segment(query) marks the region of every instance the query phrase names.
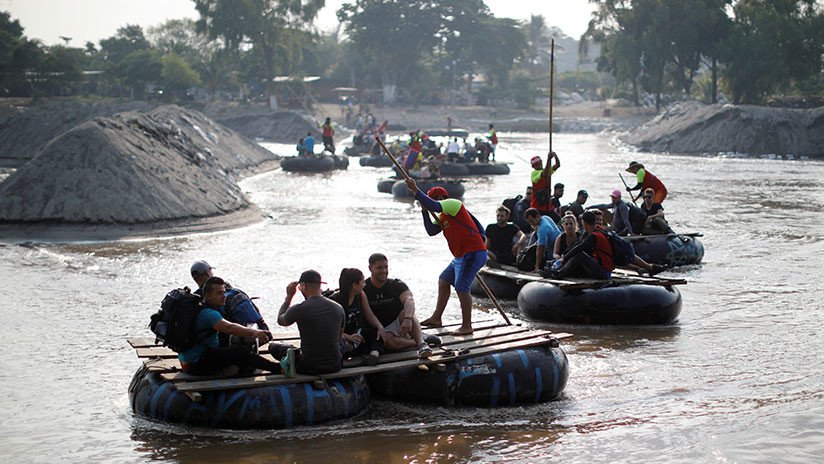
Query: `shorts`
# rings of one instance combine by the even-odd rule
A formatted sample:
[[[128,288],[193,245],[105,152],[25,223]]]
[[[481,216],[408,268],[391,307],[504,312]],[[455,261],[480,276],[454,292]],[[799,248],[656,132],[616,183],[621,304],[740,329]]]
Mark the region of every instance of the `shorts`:
[[[393,321],[393,322],[383,328],[385,331],[399,337],[401,336],[401,331],[400,327],[401,325],[401,321],[400,316]]]
[[[488,256],[486,250],[480,250],[478,251],[470,252],[460,257],[453,259],[440,275],[439,279],[447,282],[454,287],[457,292],[466,293],[470,292],[470,287],[476,276],[478,271],[485,265]]]

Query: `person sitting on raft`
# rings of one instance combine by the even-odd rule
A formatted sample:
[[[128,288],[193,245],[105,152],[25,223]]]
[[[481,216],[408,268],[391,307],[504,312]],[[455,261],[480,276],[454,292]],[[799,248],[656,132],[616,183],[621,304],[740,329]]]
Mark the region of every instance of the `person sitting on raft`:
[[[565,212],[571,212],[574,216],[578,222],[579,229],[582,225],[580,218],[584,211],[584,205],[588,198],[588,192],[582,189],[577,192],[576,200],[568,204],[565,208]]]
[[[488,251],[489,260],[500,264],[513,265],[515,264],[517,254],[524,234],[518,226],[508,221],[511,214],[510,209],[501,204],[496,211],[496,223],[488,225],[485,230],[486,238],[486,247]]]
[[[245,293],[240,290],[233,287],[228,281],[224,281],[224,286],[226,290],[225,295],[227,299],[231,297],[238,298],[235,302],[245,302],[236,305],[232,309],[236,312],[231,315],[228,307],[224,305],[217,309],[227,321],[242,325],[246,327],[251,327],[269,332],[270,330],[262,315],[256,305],[249,300]],[[192,293],[203,297],[203,286],[213,275],[213,268],[210,264],[203,260],[198,260],[191,265],[190,273],[199,288]],[[231,338],[225,334],[220,334],[219,337],[220,346],[229,346]],[[243,342],[254,343],[248,340]]]
[[[429,345],[439,345],[441,340],[433,336],[424,336],[421,330],[421,325],[415,315],[416,309],[413,295],[406,284],[399,279],[388,279],[388,259],[384,254],[374,253],[368,258],[370,277],[366,282],[363,292],[366,296],[369,307],[376,320],[368,322],[377,329],[378,337],[387,351],[400,351],[417,348],[419,357],[424,358],[431,356],[432,351]]]
[[[610,195],[611,203],[614,209],[613,213],[612,228],[619,236],[630,236],[640,234],[644,218],[640,208],[622,201],[621,196],[621,191],[616,189]]]
[[[554,243],[553,254],[553,258],[557,260],[562,259],[565,252],[580,239],[580,235],[578,232],[578,221],[572,212],[568,211],[562,219],[562,233],[557,237]]]
[[[609,239],[602,229],[596,225],[596,217],[592,212],[588,211],[582,215],[582,220],[586,234],[584,238],[566,250],[561,260],[561,267],[556,271],[551,269],[547,274],[555,278],[574,277],[601,279],[610,279],[614,266],[612,258],[613,253]]]
[[[557,224],[561,222],[562,206],[560,199],[564,194],[565,187],[563,183],[556,183],[553,188],[553,194],[551,200],[552,209],[549,215],[552,220]]]
[[[315,141],[313,136],[311,132],[308,132],[306,137],[304,139],[304,155],[308,157],[312,157],[315,155],[314,150],[314,145]]]
[[[634,187],[627,187],[627,191],[630,193],[635,190],[640,190],[638,197],[634,197],[637,201],[646,189],[653,189],[654,193],[654,203],[662,204],[667,196],[668,192],[664,184],[655,176],[650,172],[644,169],[644,165],[635,161],[631,161],[626,171],[636,175],[637,183]]]
[[[255,338],[260,344],[271,340],[271,334],[267,331],[249,328],[225,320],[218,311],[226,302],[224,281],[218,277],[209,277],[202,287],[203,297],[203,307],[197,315],[195,325],[198,341],[195,346],[179,353],[178,356],[183,372],[194,375],[211,375],[235,365],[243,373],[249,373],[257,369],[275,373],[281,373],[281,365],[253,353],[247,346],[219,347],[218,333]]]
[[[462,315],[462,325],[453,333],[459,335],[471,334],[473,330],[471,322],[472,300],[470,287],[478,272],[488,259],[483,228],[476,218],[467,210],[461,201],[449,198],[446,190],[441,187],[434,187],[425,194],[419,190],[414,179],[407,179],[407,185],[421,205],[424,225],[428,234],[433,237],[442,231],[454,258],[439,276],[438,287],[438,296],[435,310],[429,318],[420,323],[425,326],[442,326],[441,318],[450,296],[450,286],[453,286],[458,294]],[[429,215],[430,211],[438,214],[437,223],[433,223]]]
[[[299,156],[303,156],[305,153],[306,148],[305,147],[304,138],[301,138],[296,145],[296,149],[298,157]]]
[[[544,215],[548,215],[553,209],[551,202],[550,193],[551,176],[560,168],[560,161],[556,152],[550,152],[547,158],[546,167],[543,167],[541,156],[535,156],[530,160],[533,170],[530,176],[533,189],[533,193],[530,207],[536,209]],[[552,158],[555,158],[555,164],[551,165]]]
[[[297,351],[294,346],[272,342],[269,346],[270,353],[277,359],[281,359],[281,363],[289,376],[294,372],[302,374],[318,375],[336,372],[342,368],[342,353],[344,347],[341,336],[343,332],[345,315],[341,305],[323,296],[321,290],[322,279],[316,270],[307,270],[301,274],[299,280],[288,284],[285,299],[279,311],[278,320],[279,325],[286,326],[297,323],[301,341],[299,353],[293,357],[293,353]],[[298,287],[306,301],[295,305],[290,305]]]
[[[537,239],[536,256],[536,261],[534,270],[532,271],[538,273],[550,257],[551,260],[551,252],[554,248],[555,239],[562,233],[557,225],[547,216],[542,215],[538,209],[533,208],[529,208],[525,213],[526,220],[528,221],[535,231],[534,233]]]
[[[643,195],[644,200],[640,208],[646,216],[643,228],[641,230],[641,235],[649,235],[666,234],[673,233],[664,216],[664,209],[662,205],[654,202],[654,191],[651,189],[645,189]]]
[[[374,327],[380,324],[372,312],[364,292],[365,283],[364,274],[358,268],[343,268],[339,278],[339,290],[330,296],[331,300],[335,301],[343,307],[345,315],[344,331],[342,337],[344,344],[344,354],[351,356],[360,355],[366,355],[364,362],[371,365],[376,364],[380,353],[383,349],[378,339],[378,334]]]
[[[666,265],[651,264],[642,259],[641,257],[635,254],[633,258],[633,261],[627,268],[635,271],[642,275],[645,270],[651,277],[667,269]],[[594,208],[586,211],[593,213],[596,219],[596,226],[600,228],[605,228],[604,214],[602,210]],[[587,235],[585,231],[584,236]]]

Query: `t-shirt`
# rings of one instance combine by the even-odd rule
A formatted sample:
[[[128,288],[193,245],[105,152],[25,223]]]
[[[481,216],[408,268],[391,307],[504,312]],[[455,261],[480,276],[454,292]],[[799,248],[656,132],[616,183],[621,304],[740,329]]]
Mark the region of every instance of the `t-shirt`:
[[[646,208],[646,205],[647,204],[643,203],[640,208],[644,212],[646,216],[656,215],[659,211],[663,211],[664,210],[663,206],[659,203],[653,203],[649,209]]]
[[[353,334],[363,327],[363,319],[361,305],[361,295],[356,295],[351,304],[344,300],[343,292],[337,291],[329,298],[341,305],[344,311],[345,316],[344,331],[347,334]]]
[[[342,361],[340,347],[340,331],[344,324],[344,311],[340,304],[322,296],[312,297],[301,303],[292,306],[282,315],[288,324],[297,323],[301,341],[301,364],[307,371],[321,371],[332,372],[340,368]]]
[[[313,137],[309,136],[304,139],[304,146],[306,151],[310,153],[314,153],[314,145],[315,141]]]
[[[199,360],[202,355],[210,348],[219,348],[218,332],[213,329],[214,325],[223,318],[219,312],[213,308],[205,307],[199,313],[195,322],[196,333],[199,341],[195,346],[178,354],[181,364],[189,363],[193,363]]]
[[[551,221],[549,217],[543,216],[542,215],[537,232],[537,245],[547,247],[549,253],[551,256],[552,252],[550,248],[554,246],[555,239],[562,233],[555,223]]]
[[[397,319],[400,313],[403,309],[403,304],[400,299],[400,295],[409,290],[408,286],[402,281],[398,279],[388,279],[382,287],[378,288],[373,285],[370,277],[366,282],[364,289],[370,308],[383,326],[387,326]]]
[[[515,236],[520,230],[518,226],[508,221],[505,226],[501,227],[497,223],[488,225],[486,228],[486,234],[490,241],[491,245],[490,250],[497,255],[500,254],[512,254],[513,241]]]

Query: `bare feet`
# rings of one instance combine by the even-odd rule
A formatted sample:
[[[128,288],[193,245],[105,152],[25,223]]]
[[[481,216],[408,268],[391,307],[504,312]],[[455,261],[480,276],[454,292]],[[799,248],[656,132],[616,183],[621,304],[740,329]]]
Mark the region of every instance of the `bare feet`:
[[[470,326],[463,326],[463,325],[456,330],[450,333],[453,335],[469,335],[473,333],[473,328]]]
[[[421,327],[422,326],[429,327],[442,327],[443,325],[441,320],[431,317],[429,318],[424,320],[420,322]]]

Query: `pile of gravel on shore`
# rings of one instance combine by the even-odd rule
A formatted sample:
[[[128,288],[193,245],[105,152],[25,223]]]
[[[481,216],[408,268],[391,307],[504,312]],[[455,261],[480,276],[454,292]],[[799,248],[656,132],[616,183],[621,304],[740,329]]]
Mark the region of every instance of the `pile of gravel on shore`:
[[[716,153],[731,152],[756,155],[768,154],[824,157],[824,107],[809,109],[776,108],[745,105],[708,105],[696,102],[683,102],[672,106],[647,123],[631,131],[622,140],[645,151],[684,153]]]
[[[145,114],[129,112],[84,122],[49,141],[35,157],[0,184],[0,223],[44,223],[132,224],[221,215],[251,207],[228,170],[258,163],[272,157],[268,151],[212,122],[199,113],[169,105]]]
[[[299,139],[305,137],[310,130],[316,139],[320,140],[320,129],[314,120],[308,116],[292,111],[271,112],[267,110],[261,111],[252,111],[248,113],[238,112],[214,116],[215,120],[221,124],[247,137],[254,139],[261,139],[277,143],[285,143],[290,144],[297,143]]]

